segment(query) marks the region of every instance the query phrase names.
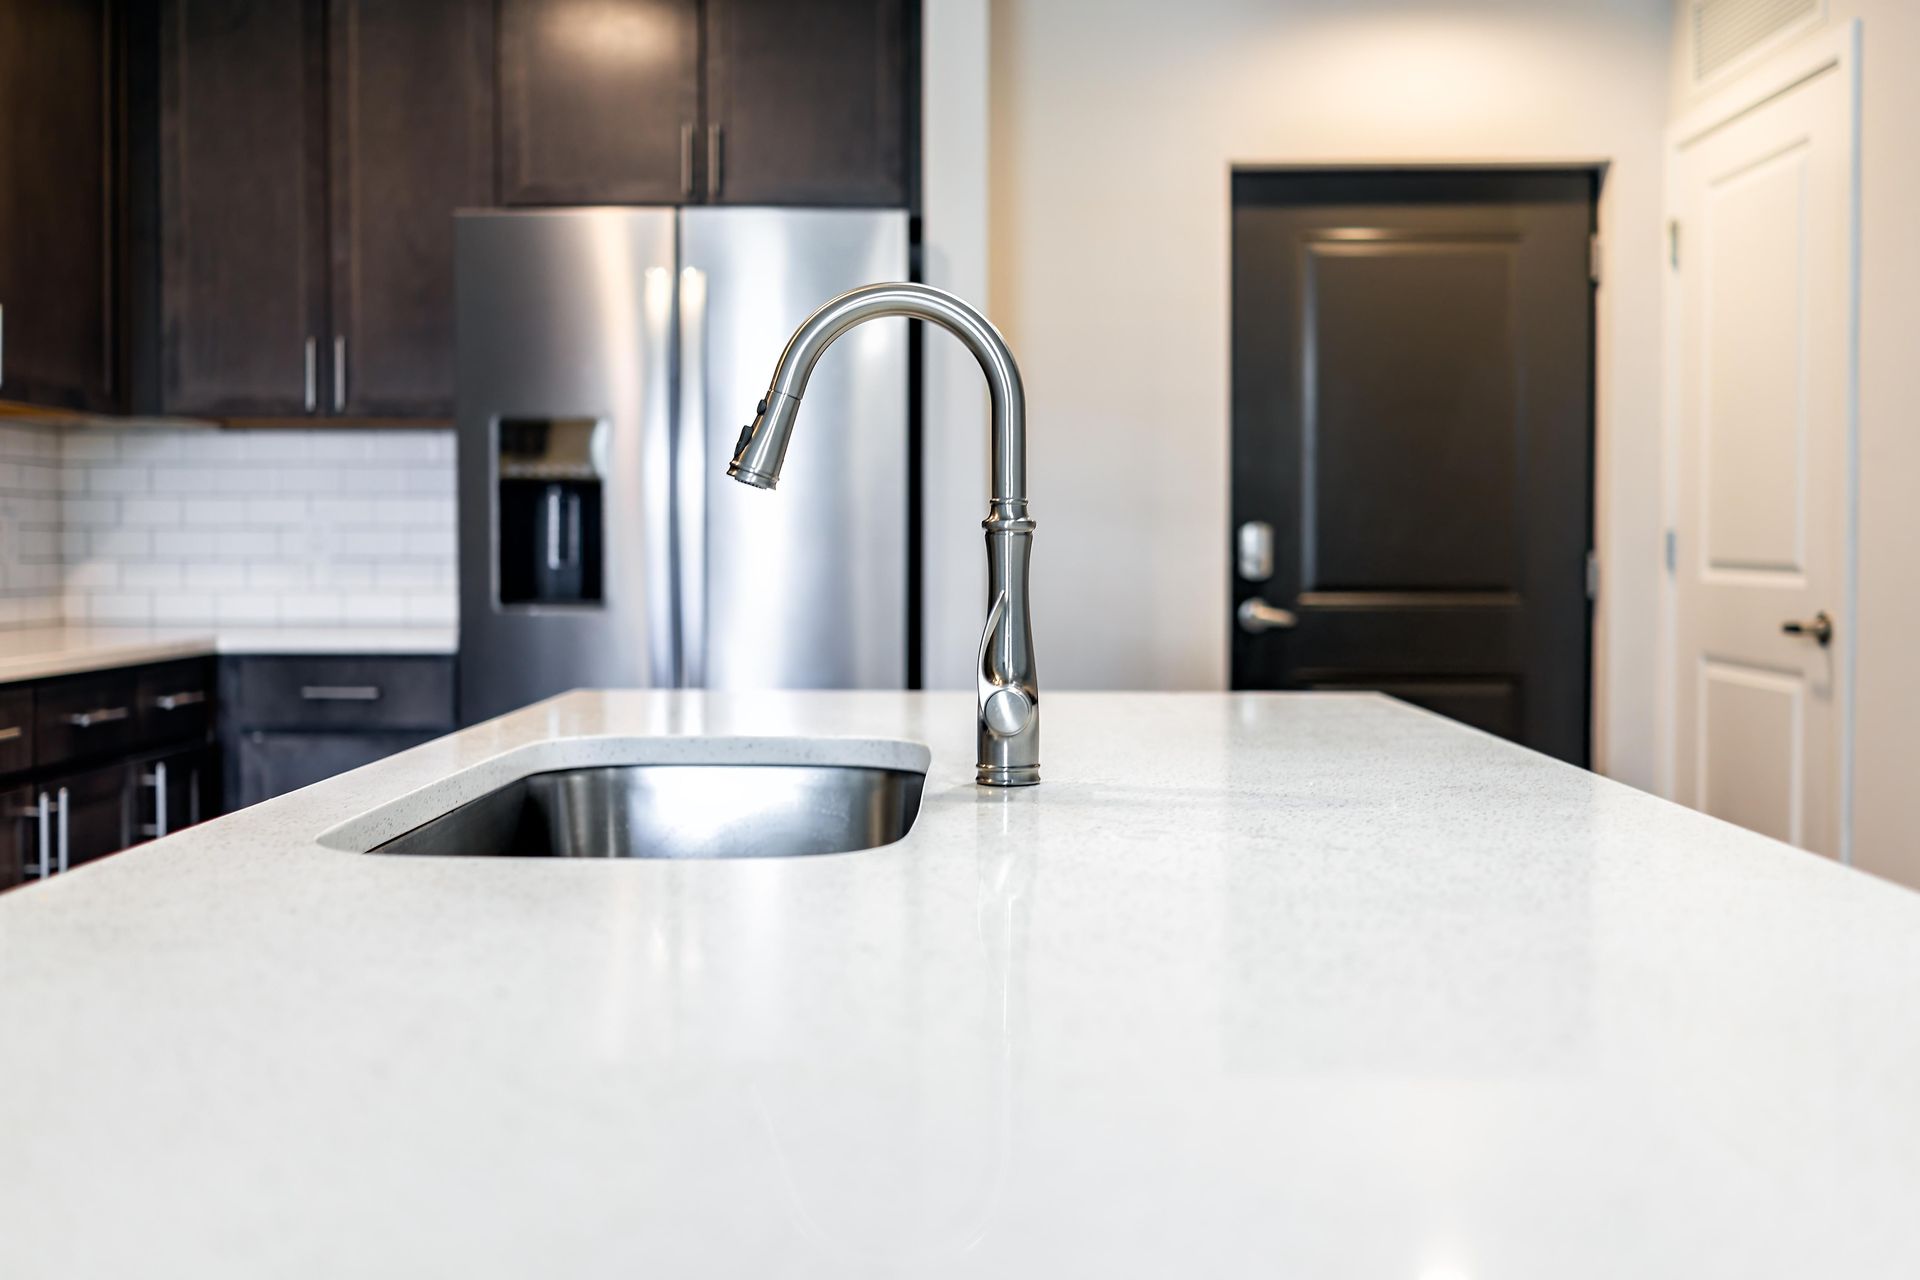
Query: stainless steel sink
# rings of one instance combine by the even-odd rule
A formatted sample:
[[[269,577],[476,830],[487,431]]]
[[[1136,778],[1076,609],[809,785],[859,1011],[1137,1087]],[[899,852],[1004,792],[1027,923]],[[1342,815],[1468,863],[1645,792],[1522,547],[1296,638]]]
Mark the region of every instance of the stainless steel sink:
[[[519,779],[369,850],[378,854],[421,855],[695,859],[798,856],[871,849],[899,840],[909,831],[920,807],[924,773],[877,767],[768,764],[654,764],[546,771]]]

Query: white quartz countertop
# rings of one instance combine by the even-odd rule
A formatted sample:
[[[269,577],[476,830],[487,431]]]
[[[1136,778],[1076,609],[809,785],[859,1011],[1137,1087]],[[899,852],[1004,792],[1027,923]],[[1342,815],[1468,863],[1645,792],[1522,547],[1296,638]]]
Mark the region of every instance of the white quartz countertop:
[[[0,682],[26,680],[221,653],[272,654],[451,654],[457,649],[457,634],[452,628],[312,628],[290,627],[227,629],[104,627],[51,627],[0,631]]]
[[[1041,786],[1004,793],[974,787],[969,694],[719,694],[572,694],[0,899],[0,1276],[674,1276],[1639,1278],[1920,1276],[1920,897],[1374,695],[1048,695]],[[319,836],[373,809],[404,822],[516,771],[659,754],[661,735],[844,735],[925,743],[933,762],[910,836],[884,849],[827,857],[696,862],[388,858],[322,846]]]

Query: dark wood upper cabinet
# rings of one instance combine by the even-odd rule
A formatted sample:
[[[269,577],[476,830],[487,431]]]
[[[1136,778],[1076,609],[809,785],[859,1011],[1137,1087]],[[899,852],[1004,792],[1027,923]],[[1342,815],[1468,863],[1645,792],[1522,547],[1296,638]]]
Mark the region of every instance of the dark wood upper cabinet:
[[[113,408],[116,314],[110,299],[113,220],[112,66],[114,46],[108,5],[101,0],[0,0],[0,398],[54,407],[102,410]]]
[[[327,370],[324,172],[324,118],[321,107],[324,31],[320,0],[164,0],[160,30],[160,370],[162,409],[173,414],[292,417],[317,411]]]
[[[691,198],[698,147],[700,14],[698,0],[499,0],[500,192],[508,204],[675,203]]]
[[[705,198],[722,203],[900,205],[907,201],[909,64],[906,4],[898,0],[706,0],[707,134],[705,151]]]
[[[361,417],[450,417],[453,410],[453,213],[458,208],[490,206],[495,200],[493,0],[333,0],[329,8],[330,46],[329,70],[332,334],[324,399],[329,412]]]

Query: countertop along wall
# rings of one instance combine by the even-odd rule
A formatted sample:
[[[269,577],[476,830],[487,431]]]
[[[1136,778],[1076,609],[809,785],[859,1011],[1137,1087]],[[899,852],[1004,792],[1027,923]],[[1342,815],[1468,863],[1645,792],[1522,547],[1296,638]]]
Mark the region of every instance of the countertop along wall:
[[[151,427],[73,427],[58,433],[60,532],[37,559],[58,571],[67,624],[224,628],[449,627],[457,621],[453,434],[434,430],[221,430]]]
[[[1229,167],[1236,163],[1607,161],[1605,283],[1599,294],[1599,546],[1603,575],[1598,680],[1603,769],[1638,786],[1654,782],[1655,631],[1661,558],[1658,364],[1662,133],[1666,122],[1670,0],[1272,0],[997,0],[992,9],[992,311],[1021,360],[1029,400],[1036,643],[1043,688],[1223,688],[1227,682]]]

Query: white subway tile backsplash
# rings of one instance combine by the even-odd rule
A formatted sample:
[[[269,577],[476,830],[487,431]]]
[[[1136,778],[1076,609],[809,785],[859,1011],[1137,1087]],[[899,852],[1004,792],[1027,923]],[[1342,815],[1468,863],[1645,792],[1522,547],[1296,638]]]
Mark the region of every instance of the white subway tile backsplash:
[[[60,593],[59,566],[63,551],[61,531],[61,478],[55,428],[0,423],[0,627],[40,626],[60,615],[64,602]]]
[[[444,431],[214,430],[160,426],[70,429],[0,425],[0,628],[75,622],[183,625],[453,625],[456,614],[454,445]]]
[[[222,624],[246,624],[250,625],[269,624],[280,621],[279,599],[274,595],[266,593],[238,592],[221,594],[215,598],[215,622]]]
[[[164,527],[178,525],[181,521],[183,505],[182,500],[175,498],[145,497],[128,497],[122,500],[120,508],[120,518],[125,524]]]

